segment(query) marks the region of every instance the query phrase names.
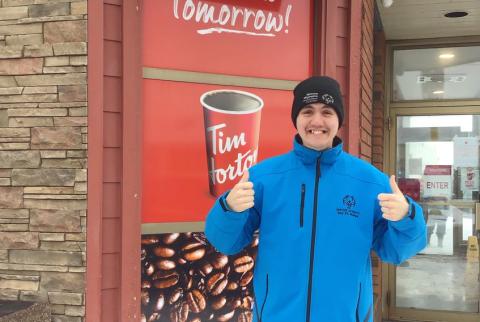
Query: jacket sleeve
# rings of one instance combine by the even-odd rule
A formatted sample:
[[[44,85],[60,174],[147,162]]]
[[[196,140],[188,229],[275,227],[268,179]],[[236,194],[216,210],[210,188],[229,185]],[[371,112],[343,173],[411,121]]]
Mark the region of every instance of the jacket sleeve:
[[[413,256],[426,247],[426,226],[421,206],[419,205],[409,197],[405,196],[409,204],[409,213],[402,219],[398,221],[389,221],[382,217],[381,208],[377,198],[375,208],[375,217],[373,237],[373,248],[382,261],[388,262],[394,264],[399,264]]]
[[[207,216],[205,226],[205,234],[210,243],[219,251],[225,254],[230,255],[238,253],[252,241],[253,233],[258,229],[260,224],[261,194],[257,186],[254,183],[255,198],[254,203],[254,207],[242,212],[236,212],[229,209],[226,200],[227,192],[218,198]]]

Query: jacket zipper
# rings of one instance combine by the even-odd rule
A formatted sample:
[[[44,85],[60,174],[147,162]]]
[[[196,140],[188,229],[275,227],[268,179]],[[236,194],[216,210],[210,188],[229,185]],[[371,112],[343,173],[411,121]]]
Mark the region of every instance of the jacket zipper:
[[[313,269],[315,248],[316,228],[317,214],[318,192],[319,179],[321,176],[321,171],[320,166],[321,154],[316,161],[316,174],[315,179],[314,202],[313,209],[312,232],[311,237],[310,258],[309,273],[308,288],[307,299],[306,318],[306,322],[310,322],[311,301],[312,283]]]
[[[361,282],[360,284],[359,291],[357,302],[356,311],[356,322],[360,322],[359,310],[361,294],[362,286]]]
[[[261,321],[263,314],[264,307],[267,299],[268,293],[268,284],[269,286],[268,277],[268,273],[266,276],[266,291],[263,303],[259,315],[257,301],[255,294],[254,293],[255,303],[255,308],[257,319],[258,322],[262,322]]]
[[[304,215],[304,208],[305,190],[305,184],[302,184],[301,189],[301,196],[300,213],[300,227],[303,227]]]

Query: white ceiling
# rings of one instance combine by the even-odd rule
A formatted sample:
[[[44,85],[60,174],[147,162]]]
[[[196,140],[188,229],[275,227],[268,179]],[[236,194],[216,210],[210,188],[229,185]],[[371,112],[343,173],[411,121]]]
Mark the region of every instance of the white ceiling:
[[[388,8],[384,8],[382,0],[377,0],[377,3],[386,37],[389,40],[449,37],[480,35],[480,0],[472,0],[468,1],[462,0],[393,0],[393,5]],[[450,11],[466,11],[468,15],[461,18],[447,18],[443,16]]]

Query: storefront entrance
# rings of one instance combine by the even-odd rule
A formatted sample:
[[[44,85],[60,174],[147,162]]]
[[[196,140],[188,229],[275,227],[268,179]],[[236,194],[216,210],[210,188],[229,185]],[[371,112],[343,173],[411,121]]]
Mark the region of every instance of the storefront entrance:
[[[467,98],[478,99],[479,90],[469,91],[470,82],[476,82],[474,74],[480,58],[472,59],[465,56],[476,51],[479,47],[464,47],[459,50],[451,48],[417,49],[394,52],[394,64],[408,61],[411,66],[405,65],[394,69],[392,92],[389,117],[391,128],[388,144],[390,148],[389,161],[391,172],[396,174],[400,188],[423,206],[425,219],[427,223],[427,247],[414,257],[396,267],[389,266],[387,295],[388,315],[389,320],[465,322],[480,320],[480,285],[478,241],[480,227],[479,170],[480,108],[478,103],[462,100]],[[464,53],[462,65],[448,64],[441,61],[436,65],[437,57],[446,52]],[[411,68],[420,60],[424,60],[429,55],[431,63],[422,69]],[[466,96],[454,101],[449,99],[458,94]],[[441,95],[447,100],[436,100],[433,95]]]

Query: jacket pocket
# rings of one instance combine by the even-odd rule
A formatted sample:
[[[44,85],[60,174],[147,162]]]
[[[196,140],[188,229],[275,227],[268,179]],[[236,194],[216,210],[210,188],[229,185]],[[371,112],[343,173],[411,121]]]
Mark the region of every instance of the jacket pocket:
[[[264,307],[266,303],[268,295],[269,289],[268,273],[267,275],[266,273],[266,289],[264,298],[259,313],[259,309],[260,303],[257,302],[258,298],[257,299],[256,294],[254,294],[255,300],[255,308],[257,319],[258,322],[261,322],[262,320],[263,313]]]
[[[359,311],[360,307],[360,301],[362,289],[362,285],[360,282],[359,287],[359,292],[357,301],[356,312],[355,311],[356,318],[356,322],[360,322],[360,315]]]
[[[300,227],[303,227],[304,216],[304,212],[305,194],[305,184],[302,184],[301,187],[301,193],[300,210]]]

